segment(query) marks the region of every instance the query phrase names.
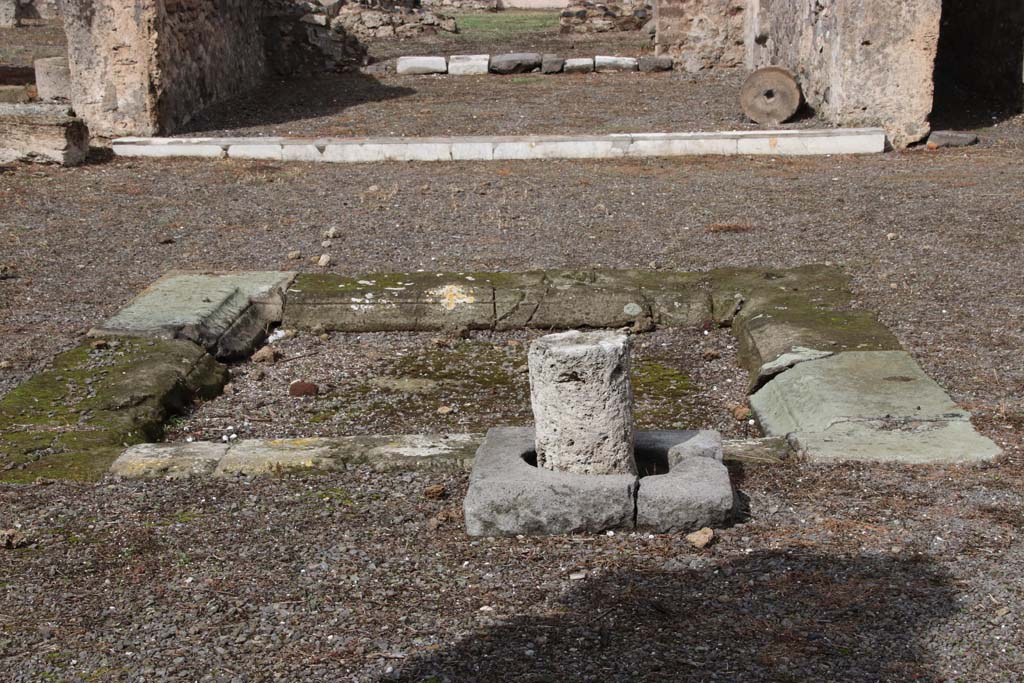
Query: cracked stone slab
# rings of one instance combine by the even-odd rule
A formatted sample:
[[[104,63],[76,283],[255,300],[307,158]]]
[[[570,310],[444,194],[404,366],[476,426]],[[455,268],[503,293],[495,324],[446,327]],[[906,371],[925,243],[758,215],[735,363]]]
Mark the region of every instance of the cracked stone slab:
[[[564,534],[633,528],[636,476],[621,474],[591,475],[556,472],[532,466],[526,459],[534,450],[534,428],[492,428],[477,452],[464,505],[467,533],[472,536],[490,536]]]
[[[246,355],[262,337],[270,324],[281,320],[284,291],[295,275],[290,272],[269,271],[218,274],[190,273],[171,274],[156,281],[114,316],[90,331],[90,336],[130,336],[168,339],[183,338],[198,343],[220,359]]]
[[[991,460],[999,455],[1000,450],[992,441],[978,433],[970,423],[970,414],[958,406],[936,382],[927,376],[908,353],[900,351],[853,351],[801,363],[777,376],[750,397],[751,408],[768,436],[789,436],[799,451],[811,459],[892,462],[909,464],[974,462]]]

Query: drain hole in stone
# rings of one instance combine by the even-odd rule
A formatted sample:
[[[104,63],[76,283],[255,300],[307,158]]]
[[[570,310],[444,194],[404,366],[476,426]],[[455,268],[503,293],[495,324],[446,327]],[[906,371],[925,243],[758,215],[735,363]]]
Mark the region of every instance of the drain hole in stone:
[[[767,89],[763,94],[764,99],[769,102],[773,101],[775,97],[775,92],[771,89]]]
[[[669,474],[670,469],[667,451],[663,449],[646,449],[638,448],[634,452],[639,477]],[[532,450],[521,455],[523,460],[532,467],[538,467],[537,455],[536,451]]]

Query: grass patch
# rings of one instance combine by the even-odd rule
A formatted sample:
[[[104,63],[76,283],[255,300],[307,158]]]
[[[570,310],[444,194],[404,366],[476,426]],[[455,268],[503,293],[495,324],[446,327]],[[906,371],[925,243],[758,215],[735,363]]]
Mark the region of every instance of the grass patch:
[[[523,34],[550,31],[556,34],[559,28],[559,11],[503,11],[494,13],[482,13],[460,14],[456,17],[460,32],[456,35],[461,39],[477,41],[490,40],[499,40]]]

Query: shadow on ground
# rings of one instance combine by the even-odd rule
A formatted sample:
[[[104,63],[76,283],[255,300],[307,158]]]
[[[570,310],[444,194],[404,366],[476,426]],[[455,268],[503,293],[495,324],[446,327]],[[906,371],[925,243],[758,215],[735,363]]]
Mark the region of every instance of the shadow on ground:
[[[873,556],[839,557],[808,552],[759,551],[716,568],[614,574],[584,582],[544,616],[523,617],[479,630],[448,649],[414,659],[386,680],[417,681],[737,681],[938,681],[943,678],[932,667],[921,639],[956,610],[957,593],[949,576],[926,560]]]
[[[269,125],[333,116],[353,106],[384,101],[415,94],[412,88],[387,86],[371,76],[357,72],[341,74],[327,74],[314,77],[275,79],[266,82],[258,88],[242,96],[211,107],[192,120],[182,133],[203,133]]]

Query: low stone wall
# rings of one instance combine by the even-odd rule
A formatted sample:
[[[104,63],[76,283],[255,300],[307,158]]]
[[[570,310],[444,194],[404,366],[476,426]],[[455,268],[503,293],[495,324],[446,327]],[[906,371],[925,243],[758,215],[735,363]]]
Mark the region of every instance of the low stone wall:
[[[343,6],[337,16],[330,23],[331,31],[351,35],[359,39],[405,38],[420,35],[429,35],[441,32],[450,33],[458,33],[457,21],[452,17],[425,10],[413,10],[398,8],[388,10],[382,9],[372,9],[356,4]]]
[[[656,54],[669,54],[679,67],[689,72],[693,72],[716,67],[735,67],[743,64],[745,56],[744,40],[747,0],[660,0],[655,6],[656,36]]]
[[[601,3],[584,0],[580,2],[573,2],[560,13],[560,33],[596,33],[614,31],[634,31],[642,29],[651,19],[654,10],[646,0],[625,0],[618,2]]]
[[[262,5],[246,0],[65,0],[64,19],[73,89],[71,97],[77,112],[85,118],[94,134],[105,136],[136,134],[147,135],[174,130],[189,120],[196,111],[254,87],[266,72],[260,23]]]
[[[942,0],[864,0],[860,2],[833,0],[794,3],[790,0],[751,0],[747,39],[749,66],[783,65],[792,70],[800,81],[806,101],[828,121],[845,126],[884,126],[894,146],[900,147],[921,140],[928,134],[933,98],[933,73],[938,41]]]

